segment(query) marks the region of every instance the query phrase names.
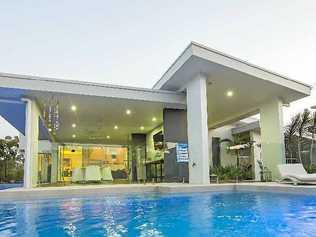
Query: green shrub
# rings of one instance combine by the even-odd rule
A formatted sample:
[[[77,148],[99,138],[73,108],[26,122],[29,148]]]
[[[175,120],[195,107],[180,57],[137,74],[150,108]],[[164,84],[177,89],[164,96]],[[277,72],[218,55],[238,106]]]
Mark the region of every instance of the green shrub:
[[[237,167],[233,165],[228,165],[230,166],[225,166],[215,167],[211,168],[210,171],[211,174],[215,174],[218,176],[219,180],[225,181],[232,180],[236,180],[237,178],[240,180],[248,180],[252,178],[252,171],[244,167]]]
[[[314,165],[304,166],[305,170],[306,168],[307,173],[316,173],[316,165],[312,164]]]

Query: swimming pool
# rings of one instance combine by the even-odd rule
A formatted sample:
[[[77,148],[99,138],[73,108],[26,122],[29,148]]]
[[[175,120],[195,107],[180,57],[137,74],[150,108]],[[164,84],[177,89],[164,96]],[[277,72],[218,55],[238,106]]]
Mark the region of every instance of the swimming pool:
[[[24,186],[23,185],[23,183],[3,183],[5,184],[0,184],[0,190],[12,188],[16,188]]]
[[[189,194],[169,194],[149,193],[141,195],[117,195],[101,197],[52,199],[28,201],[0,202],[0,236],[110,236],[218,236],[315,236],[316,230],[316,196],[259,192],[231,192],[212,192]]]

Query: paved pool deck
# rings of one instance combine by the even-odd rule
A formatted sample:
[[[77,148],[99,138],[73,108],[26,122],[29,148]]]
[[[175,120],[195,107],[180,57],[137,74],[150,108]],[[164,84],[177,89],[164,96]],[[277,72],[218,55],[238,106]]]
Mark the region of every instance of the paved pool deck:
[[[22,188],[15,188],[3,190],[0,190],[0,201],[7,201],[30,200],[38,199],[59,198],[85,197],[92,196],[99,196],[121,194],[132,194],[153,192],[164,193],[179,193],[202,192],[236,191],[253,191],[293,193],[305,195],[316,195],[316,185],[299,185],[295,186],[290,184],[283,184],[272,182],[270,183],[235,183],[217,184],[197,185],[177,183],[141,184],[117,184],[113,185],[109,184],[105,185],[90,185],[74,186],[52,187],[43,187],[26,189]]]

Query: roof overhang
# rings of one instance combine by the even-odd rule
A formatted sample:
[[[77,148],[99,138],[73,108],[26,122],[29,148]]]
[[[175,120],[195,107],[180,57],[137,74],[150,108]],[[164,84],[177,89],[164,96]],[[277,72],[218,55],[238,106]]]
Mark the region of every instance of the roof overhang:
[[[0,73],[0,115],[4,116],[6,120],[23,134],[25,129],[25,104],[22,98],[29,98],[35,101],[39,107],[40,111],[51,101],[57,101],[59,105],[60,128],[53,139],[58,142],[102,143],[115,144],[127,144],[130,140],[130,135],[134,133],[146,133],[162,123],[163,109],[167,108],[180,109],[186,109],[186,97],[185,93],[160,90],[139,88],[74,81],[12,74]],[[40,124],[40,139],[47,139],[48,130]],[[70,109],[72,105],[76,105],[77,109],[75,113]],[[72,123],[77,124],[76,130],[72,129]],[[126,114],[127,109],[131,110],[131,115]],[[72,139],[72,134],[76,134],[76,139]],[[120,129],[113,129],[116,124]],[[155,117],[155,121],[151,120]]]
[[[20,90],[27,92],[43,92],[62,93],[78,95],[84,95],[131,100],[152,102],[165,103],[167,108],[168,106],[177,108],[178,107],[184,108],[186,105],[186,98],[184,93],[164,90],[150,89],[131,87],[113,85],[94,83],[60,79],[40,77],[21,75],[4,73],[0,73],[0,88],[10,88]]]
[[[232,133],[232,135],[236,135],[242,133],[252,131],[258,131],[259,133],[260,129],[260,122],[258,121],[257,121],[247,124],[236,127],[231,129]]]
[[[310,95],[312,87],[311,86],[295,80],[252,64],[245,61],[197,43],[191,42],[189,46],[184,51],[169,68],[160,79],[153,87],[153,89],[161,89],[165,90],[178,91],[183,89],[185,84],[195,76],[200,73],[205,73],[211,77],[214,70],[219,70],[218,66],[231,69],[271,83],[285,87],[297,92],[303,97]],[[181,73],[184,69],[187,73],[185,74]],[[200,60],[201,64],[197,64]]]
[[[246,117],[254,115],[260,111],[261,105],[274,98],[280,99],[284,104],[288,104],[294,101],[310,95],[312,87],[276,73],[254,65],[239,59],[196,43],[191,43],[171,66],[153,88],[158,89],[182,92],[186,90],[186,84],[200,74],[206,75],[207,79],[207,90],[208,122],[209,128],[216,128],[237,121]],[[228,91],[234,91],[234,96],[230,98],[226,96]]]

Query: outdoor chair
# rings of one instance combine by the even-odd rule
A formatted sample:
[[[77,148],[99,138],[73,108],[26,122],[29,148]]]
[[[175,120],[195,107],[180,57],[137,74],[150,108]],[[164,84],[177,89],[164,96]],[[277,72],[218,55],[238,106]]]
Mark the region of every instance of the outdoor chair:
[[[302,164],[298,163],[300,164],[282,164],[278,165],[279,173],[280,171],[281,178],[280,182],[285,182],[287,181],[294,184],[294,185],[301,184],[316,184],[316,174],[308,174],[304,168]]]

